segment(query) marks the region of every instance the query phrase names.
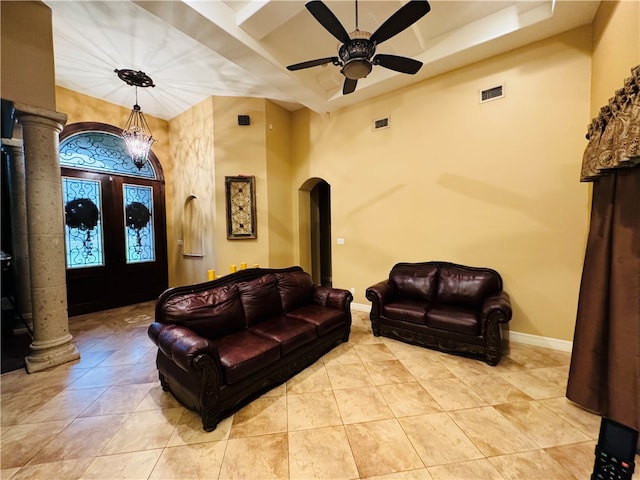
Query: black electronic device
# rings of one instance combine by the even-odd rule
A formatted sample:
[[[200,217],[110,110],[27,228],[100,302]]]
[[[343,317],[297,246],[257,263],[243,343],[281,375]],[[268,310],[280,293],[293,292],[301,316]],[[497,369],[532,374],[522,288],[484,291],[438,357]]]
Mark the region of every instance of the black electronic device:
[[[634,458],[638,440],[638,431],[630,427],[608,418],[603,417],[601,423],[598,441],[595,450],[595,460],[593,472],[591,476],[591,480],[631,480],[635,466]]]

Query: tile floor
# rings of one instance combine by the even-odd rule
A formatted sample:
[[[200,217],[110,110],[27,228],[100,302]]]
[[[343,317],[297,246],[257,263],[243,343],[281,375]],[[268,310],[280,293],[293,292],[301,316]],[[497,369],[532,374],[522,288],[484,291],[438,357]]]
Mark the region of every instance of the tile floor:
[[[22,370],[1,375],[1,479],[24,479],[330,479],[384,478],[389,479],[589,479],[600,418],[573,405],[564,396],[569,360],[569,353],[512,343],[507,356],[495,368],[480,362],[372,336],[366,313],[354,312],[351,339],[284,384],[274,389],[224,421],[211,434],[202,431],[200,418],[180,405],[160,388],[154,363],[155,349],[145,332],[153,317],[152,302],[70,319],[70,328],[82,360],[29,376]]]

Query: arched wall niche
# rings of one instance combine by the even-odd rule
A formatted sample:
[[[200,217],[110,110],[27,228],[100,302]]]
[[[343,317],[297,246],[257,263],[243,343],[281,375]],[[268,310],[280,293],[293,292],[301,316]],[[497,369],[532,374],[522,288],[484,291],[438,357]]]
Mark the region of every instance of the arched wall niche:
[[[204,225],[203,218],[204,218],[200,201],[195,195],[189,195],[186,199],[183,206],[182,224],[183,256],[200,257],[204,256],[203,247],[203,235]]]

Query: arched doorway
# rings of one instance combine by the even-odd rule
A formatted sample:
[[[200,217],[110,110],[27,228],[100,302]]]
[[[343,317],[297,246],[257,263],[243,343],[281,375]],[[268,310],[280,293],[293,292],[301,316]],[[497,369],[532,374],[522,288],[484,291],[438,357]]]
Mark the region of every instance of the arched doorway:
[[[307,240],[301,242],[302,247],[309,250],[301,253],[301,258],[307,258],[310,263],[311,273],[314,283],[326,286],[332,286],[332,262],[331,219],[331,191],[330,186],[325,180],[318,178],[313,178],[306,181],[300,189],[303,196],[300,207],[301,220],[299,225],[309,225],[309,230],[300,234]]]
[[[149,161],[141,170],[137,169],[128,156],[118,128],[107,124],[86,122],[68,125],[62,132],[60,138],[60,158],[65,218],[66,277],[69,315],[77,315],[155,299],[168,286],[164,184],[162,169],[155,155],[150,152]]]

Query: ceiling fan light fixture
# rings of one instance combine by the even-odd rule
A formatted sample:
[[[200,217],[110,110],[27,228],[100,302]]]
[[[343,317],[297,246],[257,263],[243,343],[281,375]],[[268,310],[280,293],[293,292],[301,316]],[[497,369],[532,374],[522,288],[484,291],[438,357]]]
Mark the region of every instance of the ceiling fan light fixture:
[[[344,76],[350,79],[355,80],[361,79],[367,76],[371,72],[372,68],[372,64],[368,59],[364,58],[353,58],[345,63],[341,71]]]

